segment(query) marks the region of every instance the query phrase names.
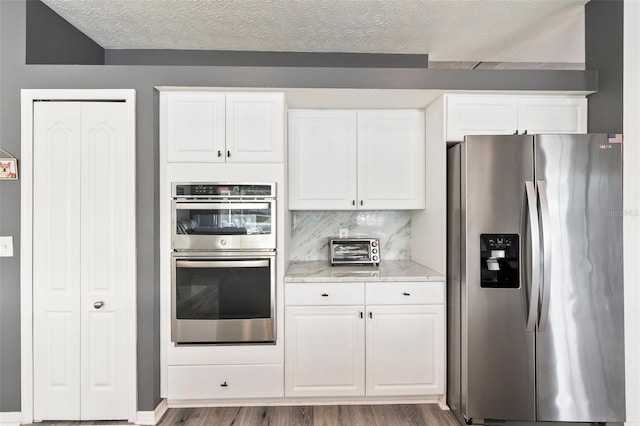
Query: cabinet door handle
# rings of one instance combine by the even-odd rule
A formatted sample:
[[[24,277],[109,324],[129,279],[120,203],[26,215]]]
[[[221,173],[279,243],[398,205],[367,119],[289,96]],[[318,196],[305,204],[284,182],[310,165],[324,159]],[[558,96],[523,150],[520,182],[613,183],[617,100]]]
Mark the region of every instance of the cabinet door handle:
[[[360,314],[360,318],[362,319],[364,317],[363,312],[358,313]]]
[[[321,296],[323,297],[327,297],[330,296],[326,293],[322,293]]]
[[[356,204],[355,200],[352,200],[352,205],[355,206]]]
[[[222,387],[228,387],[227,381],[226,381],[221,384],[219,385]]]
[[[407,292],[403,292],[403,295],[406,296],[410,296],[411,294]]]
[[[218,158],[222,156],[222,154],[220,150],[217,151],[217,156]]]
[[[372,312],[369,312],[369,318],[372,318]]]
[[[230,150],[227,150],[227,157],[231,157],[231,155]]]
[[[363,200],[360,200],[360,206],[363,206]]]

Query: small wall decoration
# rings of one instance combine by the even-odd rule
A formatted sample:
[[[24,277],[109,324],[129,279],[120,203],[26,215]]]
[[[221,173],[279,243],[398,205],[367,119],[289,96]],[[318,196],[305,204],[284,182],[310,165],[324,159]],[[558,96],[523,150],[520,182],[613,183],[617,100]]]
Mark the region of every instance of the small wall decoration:
[[[0,148],[0,180],[18,180],[18,162],[17,158],[12,155],[8,152]],[[2,155],[3,153],[6,157]]]

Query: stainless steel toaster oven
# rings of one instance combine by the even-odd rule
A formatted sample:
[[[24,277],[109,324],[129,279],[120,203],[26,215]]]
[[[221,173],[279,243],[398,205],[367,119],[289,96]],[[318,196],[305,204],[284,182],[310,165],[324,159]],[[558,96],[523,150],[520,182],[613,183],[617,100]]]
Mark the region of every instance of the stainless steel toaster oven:
[[[357,238],[337,239],[333,238],[329,240],[329,253],[331,265],[340,265],[361,264],[380,265],[380,244],[378,238]]]

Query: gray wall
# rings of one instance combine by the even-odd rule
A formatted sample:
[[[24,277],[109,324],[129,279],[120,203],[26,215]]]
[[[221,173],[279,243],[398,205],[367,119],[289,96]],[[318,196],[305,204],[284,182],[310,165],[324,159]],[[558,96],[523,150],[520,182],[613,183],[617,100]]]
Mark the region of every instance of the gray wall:
[[[158,154],[157,150],[158,102],[153,86],[172,85],[180,86],[313,87],[407,89],[493,90],[597,90],[596,73],[573,71],[440,70],[379,68],[375,69],[349,68],[172,66],[83,65],[25,65],[26,0],[0,0],[0,146],[20,157],[20,88],[74,89],[96,88],[113,89],[134,88],[137,93],[137,136],[136,161],[138,277],[138,359],[139,411],[153,410],[160,401],[158,256],[157,223]],[[19,182],[2,181],[0,185],[0,235],[14,235],[16,256],[0,259],[0,412],[20,411],[20,299],[19,295],[20,203]]]
[[[598,76],[599,92],[588,96],[588,131],[592,133],[622,133],[623,123],[623,0],[591,0],[585,7],[585,68],[589,70],[598,70]]]
[[[27,22],[28,28],[34,28],[38,31],[26,31],[26,63],[31,64],[82,64],[99,65],[104,64],[105,50],[91,39],[78,30],[40,1],[31,0],[27,2]]]

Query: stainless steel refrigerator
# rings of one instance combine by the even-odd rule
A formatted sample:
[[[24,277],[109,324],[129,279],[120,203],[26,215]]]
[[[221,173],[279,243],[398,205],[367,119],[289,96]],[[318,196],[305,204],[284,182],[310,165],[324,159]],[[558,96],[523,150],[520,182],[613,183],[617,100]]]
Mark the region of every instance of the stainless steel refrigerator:
[[[619,422],[625,420],[623,318],[622,193],[622,145],[608,142],[607,135],[553,135],[469,136],[461,143],[448,149],[448,404],[469,423],[485,420],[570,422]]]

